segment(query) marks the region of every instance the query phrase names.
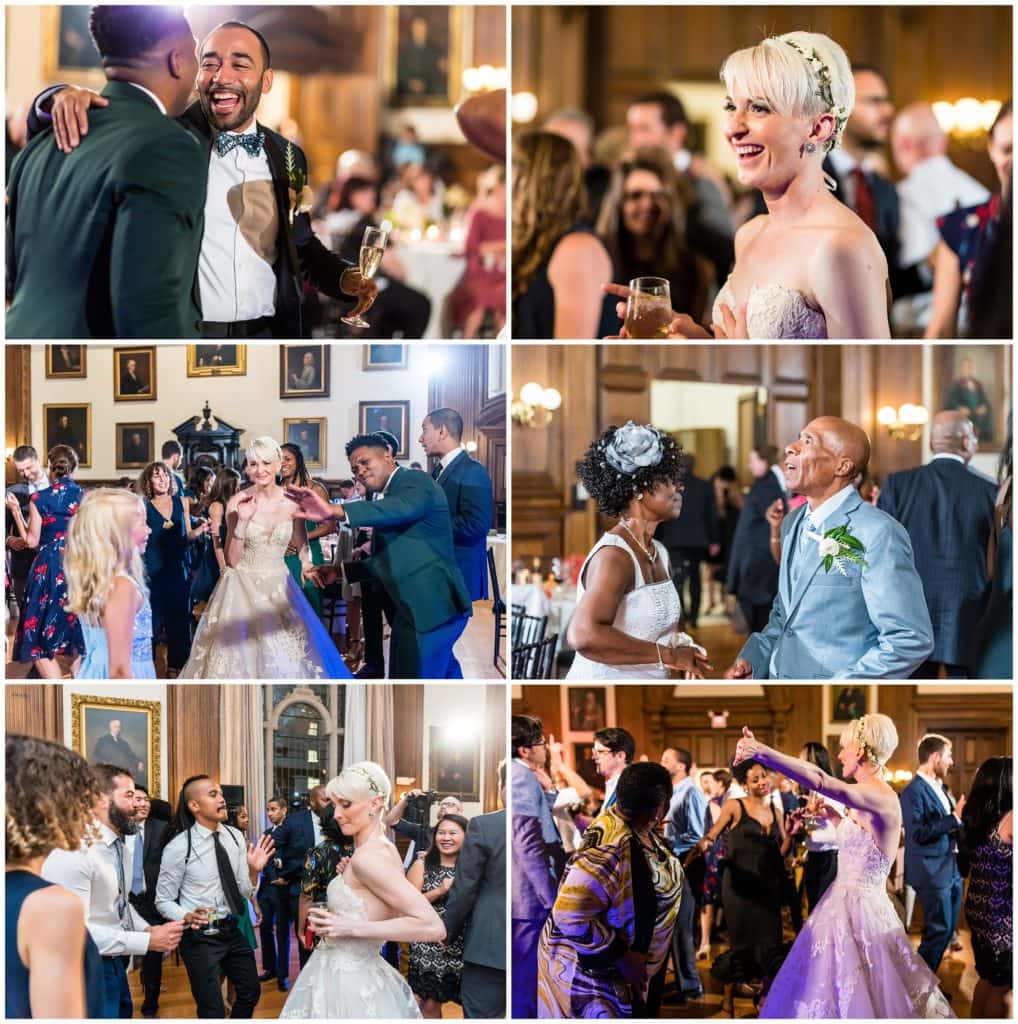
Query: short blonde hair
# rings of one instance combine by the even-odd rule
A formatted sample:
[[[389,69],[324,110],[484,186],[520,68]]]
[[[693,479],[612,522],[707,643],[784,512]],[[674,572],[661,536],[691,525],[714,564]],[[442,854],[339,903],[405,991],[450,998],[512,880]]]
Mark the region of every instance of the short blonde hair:
[[[828,152],[838,144],[843,128],[855,105],[855,89],[851,65],[842,47],[824,34],[799,31],[765,39],[757,45],[737,51],[727,58],[721,70],[721,77],[731,95],[737,82],[750,96],[762,98],[781,116],[814,118],[838,108],[835,131],[825,145]],[[825,98],[820,78],[821,72],[816,65],[818,59],[829,76],[829,97]]]
[[[134,518],[140,510],[145,515],[145,506],[140,496],[124,489],[103,487],[90,490],[84,497],[80,507],[69,522],[64,559],[64,567],[68,590],[67,611],[99,623],[117,575],[124,575],[131,579],[144,596],[148,593],[141,554],[130,539]]]
[[[255,438],[251,441],[246,450],[246,456],[249,462],[258,459],[268,462],[282,462],[282,450],[278,442],[272,437],[264,435]]]
[[[862,747],[865,758],[882,768],[893,754],[898,744],[898,735],[895,724],[889,716],[878,713],[864,715],[848,724],[843,731],[840,738],[841,746],[844,747],[851,743]]]
[[[380,797],[384,806],[388,806],[390,800],[392,788],[390,780],[381,766],[371,761],[362,761],[344,768],[340,775],[330,780],[326,786],[326,793],[332,800],[341,799],[356,802]]]

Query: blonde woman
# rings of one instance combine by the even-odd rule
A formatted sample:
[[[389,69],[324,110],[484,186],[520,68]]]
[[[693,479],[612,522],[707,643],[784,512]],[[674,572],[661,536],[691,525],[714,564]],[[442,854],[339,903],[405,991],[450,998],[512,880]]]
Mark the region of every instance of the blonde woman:
[[[713,335],[687,315],[677,315],[670,327],[670,336],[681,338],[809,339],[822,338],[889,339],[887,262],[872,230],[832,193],[833,182],[823,172],[824,157],[837,146],[856,99],[851,67],[843,48],[824,34],[794,31],[735,52],[724,63],[721,74],[727,90],[724,132],[737,160],[739,182],[744,188],[761,190],[768,212],[749,221],[735,234],[735,266],[712,308]],[[624,299],[628,290],[612,284],[605,290]]]
[[[353,764],[329,782],[325,790],[335,806],[334,817],[344,835],[354,838],[354,853],[344,870],[328,884],[327,909],[314,904],[309,915],[310,926],[322,940],[300,973],[280,1017],[305,1019],[416,1018],[422,1017],[413,993],[400,974],[383,959],[379,951],[384,942],[442,942],[447,937],[443,923],[427,898],[406,879],[399,854],[386,836],[383,818],[391,797],[391,782],[377,763],[366,761]]]
[[[884,778],[884,767],[899,743],[894,722],[884,714],[867,714],[848,725],[841,736],[840,762],[844,779],[835,779],[814,764],[783,754],[757,741],[746,726],[736,749],[735,764],[751,759],[779,772],[820,796],[836,799],[847,808],[842,815],[830,804],[823,804],[819,813],[837,826],[838,866],[836,878],[810,915],[768,992],[760,1016],[764,1018],[864,1019],[954,1017],[937,979],[913,949],[887,893],[887,878],[901,839],[902,815],[898,796]]]
[[[274,679],[349,678],[350,674],[335,645],[283,561],[289,545],[299,552],[307,545],[306,529],[297,505],[285,499],[283,489],[277,482],[283,460],[280,445],[269,436],[255,437],[248,448],[246,472],[252,485],[236,493],[226,503],[227,536],[223,548],[225,567],[209,601],[193,641],[190,656],[179,677],[183,678]]]
[[[101,679],[151,679],[156,677],[152,652],[152,614],[142,559],[150,533],[142,498],[123,489],[101,488],[88,492],[68,527],[65,564],[68,591],[67,610],[77,615],[84,635],[85,653],[75,677]]]

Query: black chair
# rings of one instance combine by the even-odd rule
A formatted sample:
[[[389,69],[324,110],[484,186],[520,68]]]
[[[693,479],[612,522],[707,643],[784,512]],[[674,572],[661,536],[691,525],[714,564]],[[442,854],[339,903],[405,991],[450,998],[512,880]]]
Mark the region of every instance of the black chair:
[[[487,548],[487,561],[492,594],[492,611],[495,621],[493,659],[494,666],[501,671],[504,667],[504,663],[500,656],[501,640],[505,634],[504,621],[506,610],[506,605],[500,591],[493,549]]]
[[[554,657],[558,634],[553,634],[536,642],[514,647],[512,653],[512,680],[536,680],[553,678]]]
[[[523,613],[518,615],[514,612],[511,624],[511,632],[512,648],[516,648],[542,641],[545,635],[548,619],[544,616],[537,617]]]
[[[322,610],[321,617],[330,636],[335,636],[335,624],[338,617],[346,627],[346,604],[342,596],[342,584],[338,579],[324,588],[321,592],[321,600]]]

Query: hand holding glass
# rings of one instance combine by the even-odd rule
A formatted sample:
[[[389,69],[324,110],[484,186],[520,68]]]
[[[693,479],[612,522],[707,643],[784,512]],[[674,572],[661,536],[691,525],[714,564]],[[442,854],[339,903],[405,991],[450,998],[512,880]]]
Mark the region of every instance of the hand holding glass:
[[[363,236],[359,256],[359,270],[363,280],[369,280],[373,278],[379,268],[388,241],[388,233],[381,228],[367,227]],[[340,318],[342,322],[355,327],[366,328],[371,325],[361,316],[357,314]]]
[[[624,327],[629,337],[636,339],[659,339],[667,337],[672,316],[669,281],[659,277],[641,277],[629,281],[630,292],[627,302]]]

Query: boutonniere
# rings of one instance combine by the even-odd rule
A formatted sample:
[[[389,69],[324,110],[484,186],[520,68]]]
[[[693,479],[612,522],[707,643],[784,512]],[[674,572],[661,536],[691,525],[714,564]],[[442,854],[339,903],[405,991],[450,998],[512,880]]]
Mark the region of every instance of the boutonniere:
[[[868,563],[864,560],[865,548],[861,541],[851,534],[847,525],[840,525],[822,534],[811,530],[807,536],[818,543],[819,554],[823,560],[824,569],[827,574],[835,567],[842,576],[848,576],[844,566],[844,562],[851,562],[867,569]]]
[[[292,227],[295,216],[308,212],[312,209],[314,199],[312,191],[308,185],[306,172],[296,166],[293,143],[287,142],[285,153],[285,164],[289,185],[288,189],[290,206],[289,213],[289,221]]]

